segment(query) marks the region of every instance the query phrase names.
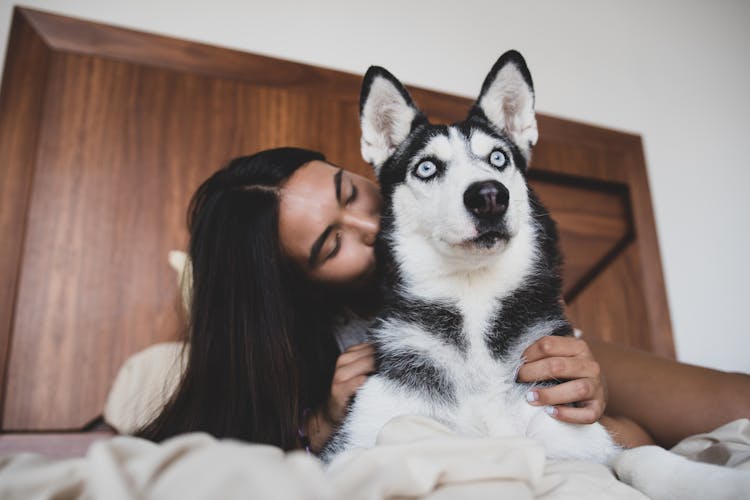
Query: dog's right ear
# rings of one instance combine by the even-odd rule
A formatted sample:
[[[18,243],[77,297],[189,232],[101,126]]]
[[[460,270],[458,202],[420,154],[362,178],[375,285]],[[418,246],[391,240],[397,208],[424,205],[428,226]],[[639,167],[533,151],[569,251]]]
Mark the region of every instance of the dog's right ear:
[[[371,66],[365,75],[362,86],[360,100],[361,150],[363,159],[374,166],[377,175],[384,163],[407,137],[415,120],[423,117],[404,87],[394,76],[382,67]]]

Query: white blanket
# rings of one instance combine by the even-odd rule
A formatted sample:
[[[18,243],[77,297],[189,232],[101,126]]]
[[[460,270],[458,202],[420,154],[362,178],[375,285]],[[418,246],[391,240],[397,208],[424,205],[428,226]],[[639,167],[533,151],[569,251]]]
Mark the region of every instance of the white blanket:
[[[421,417],[401,417],[389,423],[381,432],[377,448],[349,452],[341,456],[326,470],[318,459],[298,451],[286,453],[274,447],[214,439],[206,434],[196,433],[177,437],[159,445],[132,437],[119,437],[92,445],[84,459],[53,460],[28,453],[0,458],[0,499],[53,498],[103,498],[116,500],[133,498],[184,499],[212,498],[333,499],[374,499],[402,497],[440,499],[495,498],[594,499],[643,499],[641,494],[615,479],[610,470],[601,465],[579,462],[545,462],[543,447],[526,438],[483,439],[459,437],[437,422]]]
[[[83,459],[54,460],[28,453],[0,457],[0,499],[88,498],[123,499],[216,499],[248,498],[259,499],[371,499],[396,498],[462,499],[472,498],[555,499],[644,499],[644,494],[617,480],[609,468],[594,463],[545,461],[543,447],[528,438],[470,438],[458,436],[434,420],[411,416],[394,419],[381,432],[375,449],[350,451],[340,456],[326,469],[317,458],[300,451],[285,453],[276,447],[216,439],[201,433],[183,435],[158,445],[138,438],[122,436],[93,444]],[[624,452],[614,465],[617,474],[653,498],[742,498],[750,489],[750,422],[746,418],[719,428],[714,433],[688,438],[674,449],[692,458],[714,463],[700,463],[656,447],[642,447]]]
[[[645,446],[623,451],[613,464],[619,478],[656,500],[730,500],[750,498],[750,419],[740,419],[715,429],[713,432],[689,437],[682,441],[670,451],[654,446]]]

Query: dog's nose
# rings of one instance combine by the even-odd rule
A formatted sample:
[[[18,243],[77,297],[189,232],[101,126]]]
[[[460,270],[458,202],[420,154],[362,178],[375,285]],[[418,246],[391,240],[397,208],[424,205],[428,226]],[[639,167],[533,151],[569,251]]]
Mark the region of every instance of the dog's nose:
[[[464,193],[464,203],[466,207],[471,213],[480,218],[489,218],[501,216],[506,212],[509,200],[509,193],[506,187],[497,181],[483,181],[471,184]]]

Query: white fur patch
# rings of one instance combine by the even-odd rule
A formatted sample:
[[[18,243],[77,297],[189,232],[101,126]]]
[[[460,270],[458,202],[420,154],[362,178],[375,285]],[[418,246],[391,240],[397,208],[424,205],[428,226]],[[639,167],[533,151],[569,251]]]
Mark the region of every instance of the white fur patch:
[[[361,114],[361,150],[363,158],[375,167],[377,171],[409,133],[412,123],[417,114],[417,110],[409,105],[397,88],[387,79],[381,76],[377,76],[373,80]]]
[[[398,384],[379,375],[375,374],[369,377],[365,383],[359,389],[340,431],[341,440],[334,442],[335,448],[328,450],[328,455],[322,458],[329,460],[331,456],[344,450],[360,448],[369,448],[374,446],[378,433],[387,422],[400,415],[433,415],[437,413],[432,403],[410,391]]]
[[[469,142],[471,151],[477,158],[488,158],[492,151],[496,149],[500,149],[508,155],[510,152],[510,146],[504,143],[505,142],[487,134],[481,130],[475,129],[471,133],[470,141]],[[509,166],[512,158],[508,158]]]
[[[409,167],[414,167],[426,157],[433,157],[445,163],[449,162],[453,159],[454,151],[450,139],[446,136],[441,134],[433,137],[426,144],[418,155],[415,155]]]
[[[507,132],[528,160],[531,149],[536,143],[538,139],[538,130],[534,110],[534,96],[533,92],[524,79],[522,74],[514,64],[510,63],[504,66],[497,74],[493,82],[479,101],[479,106],[493,125]]]

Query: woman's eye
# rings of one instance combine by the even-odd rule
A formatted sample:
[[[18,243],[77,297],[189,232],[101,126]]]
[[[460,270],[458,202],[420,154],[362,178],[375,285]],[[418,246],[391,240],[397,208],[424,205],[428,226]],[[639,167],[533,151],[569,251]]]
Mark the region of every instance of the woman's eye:
[[[352,183],[351,186],[351,192],[345,203],[348,205],[355,201],[357,198],[358,194],[358,190],[356,186]]]
[[[425,160],[418,164],[415,170],[415,175],[420,178],[424,180],[428,179],[434,176],[437,172],[437,167],[434,162],[429,160]]]
[[[341,247],[341,243],[342,235],[341,231],[337,231],[335,235],[334,242],[334,246],[328,254],[325,259],[327,261],[331,259],[336,256],[339,251]]]
[[[507,162],[507,157],[502,151],[498,150],[493,150],[489,157],[489,162],[494,166],[498,168],[506,167]]]

